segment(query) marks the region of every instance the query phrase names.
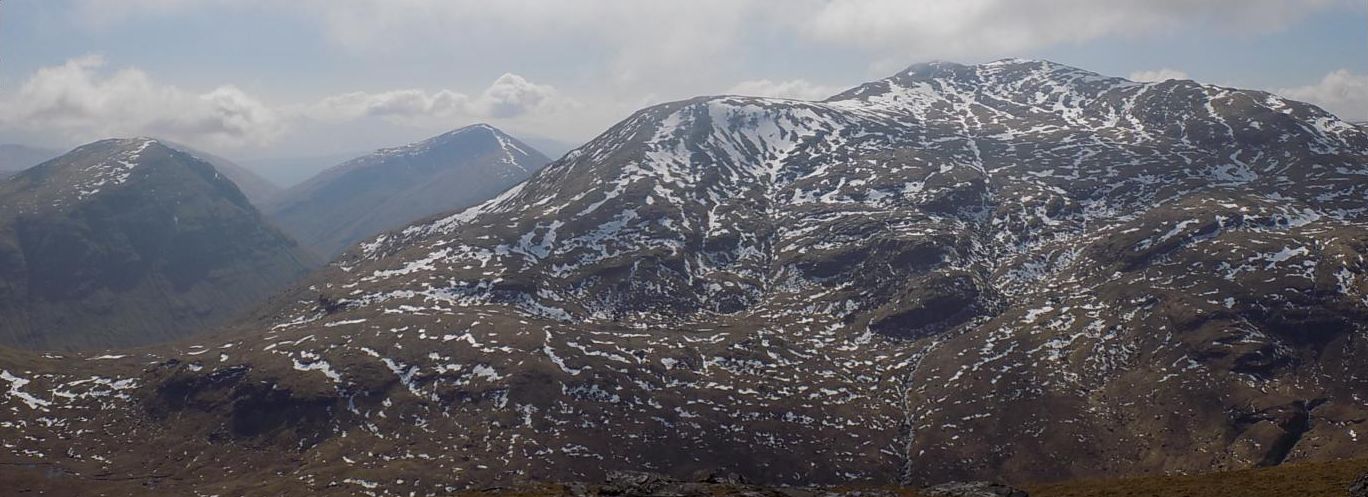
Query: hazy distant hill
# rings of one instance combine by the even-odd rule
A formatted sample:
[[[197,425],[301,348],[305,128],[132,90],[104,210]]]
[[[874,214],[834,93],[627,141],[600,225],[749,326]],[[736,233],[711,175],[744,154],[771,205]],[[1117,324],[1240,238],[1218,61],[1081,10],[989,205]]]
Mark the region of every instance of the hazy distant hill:
[[[527,178],[550,160],[534,149],[490,126],[474,125],[406,146],[386,149],[348,161],[286,191],[267,211],[281,226],[307,246],[324,255],[335,255],[357,241],[444,211],[466,207],[487,199]]]
[[[13,144],[0,145],[0,177],[4,177],[61,155],[61,151]]]

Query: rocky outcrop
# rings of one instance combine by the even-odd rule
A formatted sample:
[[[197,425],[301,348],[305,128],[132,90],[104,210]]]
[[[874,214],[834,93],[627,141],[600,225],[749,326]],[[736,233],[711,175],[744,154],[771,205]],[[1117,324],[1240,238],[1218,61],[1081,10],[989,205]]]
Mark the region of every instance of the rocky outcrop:
[[[984,481],[977,481],[973,482],[953,482],[935,485],[922,489],[920,493],[926,497],[1029,497],[1028,493],[1004,484]]]
[[[1365,473],[1356,479],[1348,488],[1348,497],[1368,497],[1368,473]]]

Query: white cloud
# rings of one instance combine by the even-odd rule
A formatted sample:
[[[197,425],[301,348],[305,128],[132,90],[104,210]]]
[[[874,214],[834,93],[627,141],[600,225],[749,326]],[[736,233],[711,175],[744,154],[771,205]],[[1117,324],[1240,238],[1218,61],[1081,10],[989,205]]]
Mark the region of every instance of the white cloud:
[[[1199,32],[1231,37],[1249,37],[1284,29],[1335,6],[1363,10],[1360,0],[579,0],[294,0],[76,0],[54,3],[78,28],[98,29],[121,23],[194,21],[222,17],[226,23],[250,23],[259,18],[290,25],[289,35],[308,39],[300,46],[320,46],[320,63],[383,67],[385,76],[357,75],[360,86],[391,80],[417,64],[443,64],[412,73],[441,79],[407,79],[403,88],[426,88],[335,95],[334,80],[316,86],[333,88],[304,97],[303,104],[278,111],[327,121],[369,119],[427,128],[439,125],[436,117],[489,120],[568,141],[581,140],[630,114],[643,104],[725,92],[804,98],[824,98],[822,86],[807,80],[786,81],[762,70],[788,63],[819,82],[832,79],[834,70],[849,75],[850,61],[865,61],[863,79],[882,77],[912,63],[933,59],[972,61],[1034,54],[1051,47],[1104,40],[1153,38]],[[506,71],[531,77],[535,83],[510,79],[482,90],[473,85]],[[565,94],[584,104],[574,112],[564,112]],[[291,79],[294,94],[311,90]],[[447,89],[459,77],[461,90]],[[301,74],[297,81],[324,76]],[[267,82],[282,75],[265,72]]]
[[[40,68],[12,94],[0,95],[0,128],[59,136],[70,142],[82,142],[111,137],[146,135],[163,137],[192,145],[219,148],[263,147],[271,144],[308,121],[337,125],[374,118],[436,132],[476,121],[492,121],[518,125],[522,121],[545,121],[563,125],[581,105],[548,85],[534,83],[519,75],[506,73],[474,96],[448,89],[433,91],[410,89],[375,92],[352,92],[327,97],[313,103],[270,106],[233,85],[223,85],[201,94],[159,82],[138,68],[107,69],[104,58],[92,55],[69,60],[61,65]]]
[[[1139,71],[1131,73],[1128,77],[1129,80],[1140,82],[1160,82],[1170,80],[1187,80],[1192,79],[1189,74],[1183,71],[1169,68],[1159,68],[1161,69]]]
[[[815,84],[803,79],[798,79],[783,81],[774,81],[766,79],[742,81],[727,91],[727,93],[748,96],[772,97],[814,101],[821,100],[839,93],[848,88]]]
[[[1357,121],[1368,121],[1368,74],[1357,74],[1344,69],[1328,73],[1319,83],[1300,87],[1283,89],[1277,92],[1282,96],[1315,104],[1345,119]]]
[[[419,117],[431,116],[436,117],[449,117],[463,113],[469,106],[470,99],[467,95],[447,90],[443,90],[431,93],[416,89],[406,89],[376,93],[352,92],[324,98],[305,112],[308,116],[327,121],[346,121],[369,117],[378,117],[400,122],[409,121]]]
[[[557,104],[557,91],[552,86],[535,84],[516,74],[505,73],[490,86],[475,103],[476,111],[493,118],[509,118],[540,110],[552,110]]]
[[[627,1],[619,0],[579,0],[572,2],[549,0],[503,0],[495,2],[480,0],[355,0],[342,2],[317,0],[307,1],[309,18],[317,19],[327,39],[353,53],[382,56],[400,51],[431,50],[469,54],[473,47],[489,47],[502,57],[518,51],[531,55],[573,47],[587,64],[582,68],[601,84],[650,86],[699,80],[718,71],[718,66],[736,61],[734,50],[747,29],[762,24],[771,4],[757,0]]]
[[[327,97],[301,112],[306,116],[325,121],[347,121],[372,117],[381,118],[393,123],[422,125],[438,121],[451,121],[461,119],[483,119],[504,120],[522,117],[539,117],[576,107],[577,103],[560,95],[554,87],[533,83],[519,75],[507,73],[498,78],[478,96],[473,97],[457,91],[445,89],[432,92],[416,89],[395,90],[375,93],[353,92]]]
[[[129,68],[104,72],[105,61],[100,56],[91,55],[69,60],[63,65],[40,68],[12,94],[0,99],[0,126],[16,129],[39,130],[60,133],[70,139],[85,140],[109,137],[151,134],[190,142],[224,145],[259,144],[270,142],[280,133],[281,125],[278,116],[268,107],[236,87],[225,85],[202,94],[187,92],[173,86],[159,83],[140,70]]]

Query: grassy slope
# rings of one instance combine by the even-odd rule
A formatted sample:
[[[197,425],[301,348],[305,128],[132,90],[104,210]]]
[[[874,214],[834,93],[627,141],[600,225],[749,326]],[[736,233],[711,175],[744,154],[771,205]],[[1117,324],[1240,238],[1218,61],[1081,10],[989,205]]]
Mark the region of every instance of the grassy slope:
[[[1344,497],[1350,484],[1357,476],[1368,472],[1368,458],[1342,461],[1290,464],[1276,467],[1187,476],[1163,476],[1104,481],[1084,481],[1029,487],[1030,495],[1037,497]]]

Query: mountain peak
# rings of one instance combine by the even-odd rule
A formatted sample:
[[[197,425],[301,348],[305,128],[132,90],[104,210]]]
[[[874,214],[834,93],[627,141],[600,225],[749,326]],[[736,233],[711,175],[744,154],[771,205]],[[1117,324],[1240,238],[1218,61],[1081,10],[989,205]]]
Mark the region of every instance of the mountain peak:
[[[1126,82],[1121,78],[1109,77],[1068,65],[1052,61],[1020,58],[1006,58],[974,65],[970,65],[947,61],[934,61],[915,64],[882,81],[905,82],[922,82],[932,80],[956,80],[973,83],[987,83],[1002,84],[1046,80],[1052,80],[1060,82],[1085,82],[1106,81],[1118,83]]]
[[[375,151],[369,156],[388,156],[421,154],[433,148],[449,146],[467,146],[476,144],[483,140],[494,140],[489,143],[497,143],[507,150],[513,149],[502,144],[513,142],[513,138],[501,130],[491,125],[483,123],[476,123],[449,131],[415,142],[394,147],[383,148]]]
[[[68,197],[73,196],[76,201],[84,200],[106,190],[118,187],[128,182],[145,162],[149,156],[173,151],[157,140],[147,137],[119,138],[102,140],[78,147],[65,156],[71,160],[48,162],[34,172],[44,172],[43,176],[50,179],[54,186],[68,190]]]
[[[144,150],[148,147],[156,145],[165,146],[161,141],[153,137],[140,136],[136,137],[116,138],[109,138],[93,142],[77,147],[76,150],[89,149],[102,149],[116,152],[134,149]]]
[[[502,130],[486,123],[476,123],[458,128],[433,137],[425,141],[437,140],[443,138],[456,136],[468,133],[479,132],[485,132],[494,135],[499,135],[504,134]]]
[[[219,174],[214,165],[150,137],[102,140],[79,147],[0,184],[0,274],[5,275],[0,296],[0,343],[44,347],[131,345],[178,337],[221,322],[304,273],[306,261],[296,244],[268,224],[231,181]]]

